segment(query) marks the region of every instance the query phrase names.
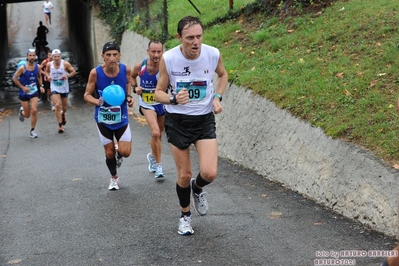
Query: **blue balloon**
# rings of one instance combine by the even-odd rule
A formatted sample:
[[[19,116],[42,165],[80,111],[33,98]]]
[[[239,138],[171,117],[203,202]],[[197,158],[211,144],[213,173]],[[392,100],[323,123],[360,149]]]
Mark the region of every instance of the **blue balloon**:
[[[25,62],[27,61],[23,60],[19,62],[18,61],[17,68],[17,69],[21,66],[27,63]]]
[[[102,98],[103,96],[104,101],[110,105],[114,106],[118,106],[122,104],[124,102],[125,98],[125,93],[124,89],[121,86],[114,84],[106,87],[103,91]]]

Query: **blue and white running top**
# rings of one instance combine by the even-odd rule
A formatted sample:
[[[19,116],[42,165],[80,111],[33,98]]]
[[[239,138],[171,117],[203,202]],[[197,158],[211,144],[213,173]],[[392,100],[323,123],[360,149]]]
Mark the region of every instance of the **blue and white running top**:
[[[26,93],[20,88],[19,91],[19,97],[26,98],[30,98],[38,96],[38,91],[37,78],[39,71],[38,65],[35,62],[34,70],[30,71],[26,69],[26,64],[23,65],[24,67],[25,72],[21,75],[19,79],[21,84],[26,87],[27,87],[31,90],[30,91]]]
[[[159,75],[159,71],[154,75],[149,74],[147,70],[147,60],[149,59],[145,59],[142,63],[141,69],[139,73],[140,81],[140,85],[142,88],[142,93],[139,98],[139,102],[141,107],[149,109],[154,110],[154,105],[158,105],[162,106],[164,105],[155,101],[154,94],[158,79]]]
[[[128,81],[126,75],[126,65],[119,62],[119,68],[120,70],[117,76],[111,78],[106,76],[101,65],[96,67],[97,76],[97,80],[95,90],[99,98],[102,97],[103,91],[107,86],[114,84],[121,86],[125,92],[125,99],[121,105],[117,106],[112,106],[108,104],[104,101],[103,105],[99,106],[95,106],[95,110],[94,117],[96,123],[102,123],[111,130],[115,130],[128,124],[128,111],[126,97],[126,89]]]

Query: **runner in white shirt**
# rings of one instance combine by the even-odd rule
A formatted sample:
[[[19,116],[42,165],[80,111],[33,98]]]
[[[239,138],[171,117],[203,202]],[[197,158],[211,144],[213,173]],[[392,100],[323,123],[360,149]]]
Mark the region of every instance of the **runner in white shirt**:
[[[202,44],[203,28],[201,21],[196,17],[187,16],[179,21],[177,29],[177,37],[182,44],[164,53],[159,65],[159,76],[155,94],[155,101],[166,104],[165,125],[165,131],[171,147],[177,170],[177,180],[176,189],[180,204],[181,212],[178,228],[178,233],[182,235],[192,235],[194,231],[191,226],[190,196],[192,192],[196,211],[201,215],[205,215],[208,210],[208,204],[202,188],[215,180],[217,174],[218,154],[216,135],[215,114],[222,112],[221,100],[228,81],[228,75],[222,62],[222,57],[218,49]],[[198,154],[200,171],[196,178],[192,178],[192,173],[190,155],[190,147],[193,143]],[[212,80],[215,73],[217,74],[217,83],[214,89]]]
[[[51,8],[52,10],[54,6],[53,5],[51,1],[47,0],[43,3],[43,10],[45,18],[46,26],[49,26],[49,23],[51,26]]]
[[[76,71],[75,70],[70,63],[64,60],[61,60],[61,51],[58,49],[54,49],[52,52],[52,58],[53,60],[46,65],[46,75],[47,79],[50,83],[50,88],[52,96],[52,100],[55,107],[55,113],[58,123],[58,132],[63,134],[64,130],[64,126],[66,123],[66,115],[68,104],[69,84],[68,79],[76,75]]]

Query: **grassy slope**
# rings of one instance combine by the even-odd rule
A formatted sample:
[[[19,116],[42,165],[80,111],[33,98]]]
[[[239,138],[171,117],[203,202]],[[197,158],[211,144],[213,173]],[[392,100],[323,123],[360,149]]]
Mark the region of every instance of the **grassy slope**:
[[[399,161],[397,134],[398,130],[398,114],[396,110],[398,75],[398,41],[399,31],[398,4],[390,0],[353,0],[349,1],[338,1],[320,12],[282,19],[262,14],[246,16],[204,29],[204,43],[216,46],[221,50],[226,68],[230,74],[230,82],[250,88],[274,102],[280,107],[289,111],[295,116],[323,129],[327,135],[353,142],[373,152],[379,157],[392,164]],[[167,43],[167,48],[179,44],[174,40]],[[170,25],[176,25],[178,17],[173,17],[175,21],[170,20]]]

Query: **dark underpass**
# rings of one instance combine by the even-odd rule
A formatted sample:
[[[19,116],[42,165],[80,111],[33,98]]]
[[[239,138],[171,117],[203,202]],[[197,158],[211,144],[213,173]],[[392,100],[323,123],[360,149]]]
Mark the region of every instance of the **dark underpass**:
[[[68,33],[67,31],[67,38],[70,49],[73,54],[82,76],[87,76],[93,65],[93,51],[91,37],[92,20],[91,7],[88,3],[88,0],[81,0],[77,1],[65,1]],[[11,3],[24,2],[36,2],[34,1],[8,0],[0,0],[0,54],[1,52],[0,61],[0,80],[3,80],[10,49],[9,44],[8,30],[7,5]]]

